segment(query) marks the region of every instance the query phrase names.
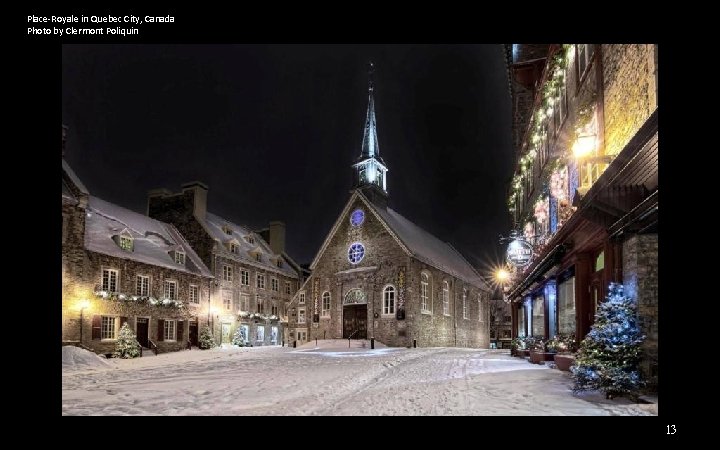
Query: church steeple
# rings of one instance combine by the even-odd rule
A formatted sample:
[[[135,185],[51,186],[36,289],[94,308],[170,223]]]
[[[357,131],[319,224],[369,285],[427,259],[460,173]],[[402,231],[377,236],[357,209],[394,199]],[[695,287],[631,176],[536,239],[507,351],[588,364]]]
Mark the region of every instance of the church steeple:
[[[383,160],[379,155],[379,147],[377,135],[374,102],[374,82],[373,78],[374,64],[370,61],[368,72],[369,77],[368,92],[368,106],[365,124],[360,156],[352,166],[355,173],[354,187],[366,190],[368,194],[374,197],[373,193],[381,194],[381,196],[387,197],[386,174],[388,170]]]

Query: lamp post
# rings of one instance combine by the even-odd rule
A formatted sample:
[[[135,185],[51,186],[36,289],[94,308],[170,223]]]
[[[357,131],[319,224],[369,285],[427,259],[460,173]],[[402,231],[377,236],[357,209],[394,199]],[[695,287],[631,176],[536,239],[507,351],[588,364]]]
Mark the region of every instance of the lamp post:
[[[83,341],[83,328],[84,316],[83,314],[85,309],[89,307],[89,301],[87,300],[81,300],[79,305],[80,313],[80,342],[82,345]]]

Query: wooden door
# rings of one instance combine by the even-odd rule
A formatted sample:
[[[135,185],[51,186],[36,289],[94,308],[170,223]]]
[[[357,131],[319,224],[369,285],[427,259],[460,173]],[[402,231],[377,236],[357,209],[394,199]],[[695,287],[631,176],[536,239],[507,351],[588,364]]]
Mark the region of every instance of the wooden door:
[[[351,337],[355,339],[367,339],[367,305],[352,305],[350,306],[345,306],[343,312],[343,337],[347,339]]]
[[[148,319],[139,317],[136,320],[136,332],[138,341],[142,347],[149,348],[148,341]]]
[[[193,346],[197,346],[199,345],[198,336],[198,323],[196,322],[190,322],[189,327],[189,339],[190,341]]]

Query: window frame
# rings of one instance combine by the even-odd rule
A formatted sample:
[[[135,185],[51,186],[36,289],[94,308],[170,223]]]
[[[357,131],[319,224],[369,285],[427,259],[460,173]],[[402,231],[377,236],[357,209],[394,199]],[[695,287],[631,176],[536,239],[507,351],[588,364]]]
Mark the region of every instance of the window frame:
[[[223,281],[232,283],[233,281],[233,265],[223,264],[222,267],[222,273]]]
[[[279,280],[275,277],[271,277],[270,282],[271,280],[271,290],[275,292],[279,292]]]
[[[450,292],[450,284],[448,280],[443,280],[442,289],[442,298],[443,316],[450,316],[450,298],[449,300]]]
[[[300,291],[298,294],[298,304],[304,305],[305,303],[306,305],[306,292],[304,291]]]
[[[249,312],[249,294],[240,293],[240,310],[247,312]]]
[[[469,319],[468,313],[467,296],[468,293],[467,289],[463,289],[462,298],[462,305],[463,319]]]
[[[260,273],[256,273],[256,288],[259,289],[265,289],[265,274]]]
[[[287,295],[291,295],[291,285],[290,281],[286,281],[285,284],[285,294]]]
[[[113,293],[119,292],[119,282],[120,278],[118,269],[106,268],[101,269],[101,290],[108,292]],[[111,282],[111,275],[114,275],[114,289],[110,289],[113,282]],[[105,275],[106,271],[108,273],[107,278],[108,282],[106,288],[105,280],[106,276]]]
[[[163,294],[164,294],[163,298],[167,298],[171,300],[177,300],[179,295],[179,290],[178,281],[174,280],[164,280],[163,287]],[[170,286],[174,286],[174,298],[172,295],[168,295],[168,291],[173,291],[169,288]]]
[[[321,296],[322,301],[321,304],[321,317],[330,317],[331,299],[331,293],[328,291],[324,291]]]
[[[245,286],[249,286],[249,273],[251,273],[247,270],[241,269],[241,285]]]
[[[432,292],[431,275],[425,271],[421,271],[420,284],[420,296],[421,314],[432,314]]]
[[[163,331],[163,335],[164,341],[171,342],[177,342],[177,321],[174,319],[165,319],[164,322]],[[170,334],[167,332],[170,331]]]
[[[593,64],[596,50],[596,44],[575,44],[575,65],[577,77],[577,83],[578,91],[586,79]],[[581,69],[580,54],[580,50],[581,46],[583,50],[583,66]],[[580,92],[576,92],[577,95]]]
[[[183,267],[186,263],[186,253],[182,251],[176,251],[174,255],[174,259],[176,264],[183,265]]]
[[[394,317],[396,312],[397,295],[396,297],[397,290],[394,285],[388,284],[383,287],[382,294],[382,316],[389,317]]]
[[[300,324],[306,324],[306,311],[305,307],[301,307],[303,308],[298,308],[298,312],[297,323]]]
[[[222,289],[221,292],[221,297],[224,310],[225,311],[232,311],[233,307],[233,291],[230,289]]]
[[[150,288],[150,275],[136,275],[136,295],[142,297],[148,297],[151,291]],[[145,293],[143,293],[143,287],[145,287]],[[144,286],[142,285],[147,284]]]
[[[126,251],[132,252],[133,250],[133,238],[128,236],[120,235],[119,238],[119,244],[120,248]]]
[[[101,341],[116,341],[118,336],[119,330],[119,317],[110,315],[101,315]],[[113,323],[112,328],[113,337],[105,337],[106,333],[109,327],[106,327],[106,322],[105,324],[106,319],[112,319]]]
[[[200,301],[200,297],[199,286],[195,284],[190,284],[189,287],[188,296],[188,300],[189,304],[194,305],[199,305]],[[195,297],[195,301],[193,301],[193,296]],[[194,296],[193,294],[194,291]]]

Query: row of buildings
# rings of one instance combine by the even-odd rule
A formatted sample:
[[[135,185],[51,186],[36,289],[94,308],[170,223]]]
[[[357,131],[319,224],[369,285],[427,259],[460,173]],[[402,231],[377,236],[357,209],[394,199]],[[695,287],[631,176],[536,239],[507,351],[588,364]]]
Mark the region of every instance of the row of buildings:
[[[590,331],[598,305],[604,300],[610,282],[624,283],[627,293],[637,299],[640,319],[645,334],[643,372],[652,387],[657,385],[658,299],[657,277],[658,233],[658,52],[657,45],[633,44],[567,44],[535,45],[514,44],[505,46],[509,73],[513,113],[513,136],[517,162],[508,198],[508,207],[516,228],[534,248],[531,264],[516,273],[507,290],[507,298],[511,301],[513,336],[536,336],[548,339],[559,333],[573,334],[580,340]]]
[[[267,229],[255,231],[207,212],[208,187],[200,182],[186,183],[178,194],[162,188],[149,192],[146,216],[92,196],[63,159],[62,321],[64,343],[80,343],[100,353],[112,352],[120,325],[127,321],[144,347],[167,352],[197,345],[199,329],[210,325],[217,341],[228,343],[239,328],[252,346],[300,343],[313,339],[375,339],[390,346],[489,346],[490,289],[472,265],[454,248],[416,225],[389,207],[387,166],[379,154],[374,102],[374,88],[371,78],[367,114],[359,158],[352,165],[353,188],[345,206],[317,252],[309,270],[301,268],[285,251],[285,228],[282,222],[271,222]]]

